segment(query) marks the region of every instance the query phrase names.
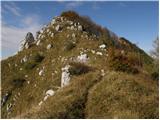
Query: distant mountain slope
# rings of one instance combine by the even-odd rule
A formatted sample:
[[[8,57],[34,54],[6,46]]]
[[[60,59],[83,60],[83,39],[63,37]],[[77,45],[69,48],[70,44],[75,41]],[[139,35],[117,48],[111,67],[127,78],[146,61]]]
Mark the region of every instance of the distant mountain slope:
[[[152,58],[134,44],[124,38],[120,38],[109,30],[98,25],[91,21],[88,17],[84,17],[79,15],[73,11],[62,12],[61,15],[52,19],[50,23],[37,32],[36,38],[29,32],[21,44],[20,51],[15,55],[6,59],[1,61],[2,69],[2,118],[158,118],[158,82],[151,78],[150,73],[153,63]]]

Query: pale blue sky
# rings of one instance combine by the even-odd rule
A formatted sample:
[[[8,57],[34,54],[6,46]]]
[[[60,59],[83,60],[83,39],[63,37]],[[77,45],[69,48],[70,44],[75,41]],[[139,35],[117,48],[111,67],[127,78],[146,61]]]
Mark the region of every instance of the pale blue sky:
[[[93,21],[103,26],[108,28],[119,36],[122,36],[134,43],[138,43],[138,46],[145,50],[147,52],[152,49],[152,42],[158,35],[158,6],[158,1],[138,2],[119,2],[113,1],[93,2],[80,1],[82,2],[71,1],[69,2],[59,1],[45,2],[47,1],[31,2],[28,1],[24,2],[15,2],[2,2],[2,7],[1,5],[2,11],[2,58],[12,55],[18,50],[19,43],[25,36],[26,32],[30,31],[34,33],[42,27],[42,25],[46,24],[55,16],[60,15],[61,12],[67,10],[74,10],[81,15],[86,15],[90,17]]]

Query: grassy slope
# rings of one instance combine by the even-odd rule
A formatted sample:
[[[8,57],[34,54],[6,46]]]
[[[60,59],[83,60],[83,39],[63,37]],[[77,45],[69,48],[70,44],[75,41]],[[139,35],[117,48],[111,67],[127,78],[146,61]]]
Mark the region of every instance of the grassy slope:
[[[88,100],[86,104],[86,117],[89,118],[110,118],[108,119],[117,118],[135,118],[133,119],[141,118],[145,119],[146,118],[159,118],[159,113],[158,104],[159,106],[158,98],[159,100],[158,93],[158,85],[154,82],[156,81],[149,80],[146,76],[138,75],[135,76],[131,75],[127,75],[123,73],[119,73],[111,72],[104,77],[102,81],[101,81],[97,84],[89,91]]]

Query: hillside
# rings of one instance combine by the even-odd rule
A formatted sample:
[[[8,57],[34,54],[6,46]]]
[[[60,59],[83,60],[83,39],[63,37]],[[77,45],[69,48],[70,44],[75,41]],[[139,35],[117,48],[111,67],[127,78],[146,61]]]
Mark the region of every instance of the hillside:
[[[2,71],[1,75],[2,83],[1,89],[2,93],[1,112],[2,118],[159,118],[159,109],[158,82],[150,76],[154,66],[153,59],[142,50],[128,40],[122,37],[119,37],[109,30],[96,24],[90,19],[87,17],[81,16],[71,10],[63,13],[59,16],[55,17],[37,33],[36,38],[29,31],[21,44],[20,51],[15,55],[1,61]]]

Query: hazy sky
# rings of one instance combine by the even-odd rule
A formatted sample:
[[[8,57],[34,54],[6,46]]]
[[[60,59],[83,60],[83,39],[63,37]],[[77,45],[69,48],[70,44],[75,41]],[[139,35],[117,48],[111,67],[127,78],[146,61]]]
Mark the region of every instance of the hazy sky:
[[[73,10],[77,11],[81,15],[86,15],[90,17],[93,21],[103,26],[108,28],[119,36],[122,36],[134,43],[138,43],[138,46],[143,49],[147,52],[152,49],[152,42],[158,35],[158,1],[138,2],[119,2],[113,1],[93,2],[88,2],[84,1],[78,2],[74,1],[70,2],[59,1],[49,2],[44,1],[34,2],[21,2],[15,2],[2,2],[1,6],[2,14],[2,58],[4,58],[12,55],[18,51],[20,41],[23,40],[27,32],[31,31],[34,35],[44,24],[46,24],[55,16],[59,16],[62,11],[69,10]]]

